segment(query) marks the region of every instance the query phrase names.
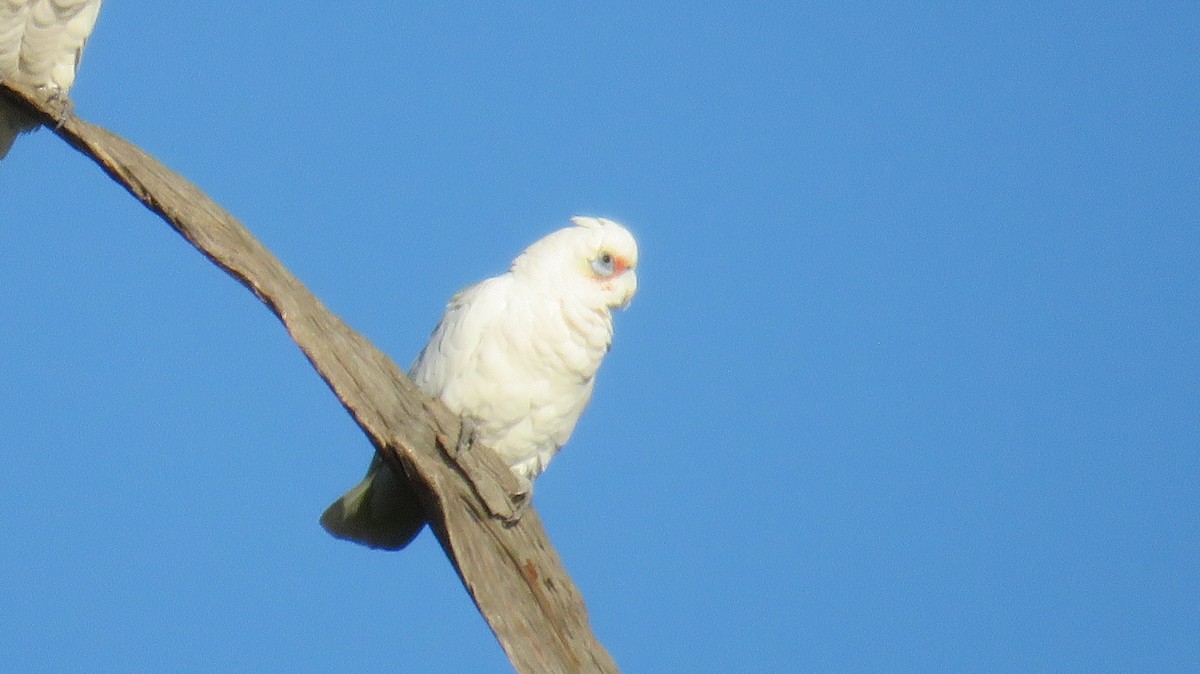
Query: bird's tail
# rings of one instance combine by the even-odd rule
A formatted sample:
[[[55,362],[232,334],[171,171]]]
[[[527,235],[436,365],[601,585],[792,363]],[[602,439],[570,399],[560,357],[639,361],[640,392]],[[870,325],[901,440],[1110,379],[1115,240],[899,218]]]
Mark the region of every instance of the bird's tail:
[[[19,133],[30,130],[28,117],[5,102],[0,101],[0,160],[5,157]]]
[[[425,523],[424,515],[414,491],[407,481],[396,476],[380,457],[376,455],[366,476],[361,482],[328,507],[320,519],[322,526],[334,537],[355,542],[372,548],[392,550],[402,549],[418,534]]]

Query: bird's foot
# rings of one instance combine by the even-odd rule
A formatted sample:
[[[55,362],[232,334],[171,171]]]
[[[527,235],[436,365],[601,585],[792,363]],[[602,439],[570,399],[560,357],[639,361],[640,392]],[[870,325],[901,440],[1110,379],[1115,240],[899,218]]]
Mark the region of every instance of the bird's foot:
[[[533,489],[532,481],[523,476],[514,474],[517,482],[517,489],[508,493],[508,499],[512,509],[506,515],[501,517],[505,525],[509,527],[514,526],[519,522],[532,503]]]
[[[74,105],[70,98],[57,88],[45,93],[45,98],[46,106],[51,115],[56,120],[55,128],[61,128],[70,118],[74,116]]]
[[[470,451],[476,443],[478,435],[478,422],[473,418],[469,416],[465,416],[460,419],[460,425],[458,439],[454,451],[454,456],[456,459],[464,455]]]

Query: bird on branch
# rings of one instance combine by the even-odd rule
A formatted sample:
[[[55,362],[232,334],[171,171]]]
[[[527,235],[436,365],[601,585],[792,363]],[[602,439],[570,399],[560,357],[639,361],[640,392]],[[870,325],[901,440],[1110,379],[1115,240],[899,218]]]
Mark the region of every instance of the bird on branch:
[[[55,105],[62,115],[69,111],[68,91],[74,82],[84,47],[93,29],[100,10],[101,0],[0,0],[0,81],[16,83],[32,88]],[[39,122],[0,99],[0,159],[7,154],[17,135],[37,128]]]
[[[519,480],[527,502],[535,479],[569,438],[592,393],[598,368],[611,345],[613,333],[612,311],[627,306],[637,290],[638,249],[634,237],[620,224],[603,218],[575,217],[571,226],[553,232],[528,247],[504,274],[482,281],[454,295],[436,329],[408,374],[421,392],[438,399],[463,420],[471,439],[496,451]],[[320,522],[331,535],[375,548],[398,550],[409,544],[425,523],[408,485],[376,455],[364,480],[327,508]]]

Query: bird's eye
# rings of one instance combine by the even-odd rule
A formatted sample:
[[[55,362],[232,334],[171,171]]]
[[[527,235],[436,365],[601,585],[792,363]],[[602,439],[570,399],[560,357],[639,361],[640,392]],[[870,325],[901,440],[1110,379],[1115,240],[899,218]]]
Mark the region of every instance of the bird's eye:
[[[612,276],[615,272],[616,263],[611,253],[607,252],[602,252],[597,257],[592,259],[591,264],[593,270],[597,276],[604,277]]]

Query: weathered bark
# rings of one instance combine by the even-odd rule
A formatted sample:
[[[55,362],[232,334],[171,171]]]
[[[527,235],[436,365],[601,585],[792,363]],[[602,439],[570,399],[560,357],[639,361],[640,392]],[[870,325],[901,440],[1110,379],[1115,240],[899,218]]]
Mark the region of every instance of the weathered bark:
[[[196,187],[118,135],[67,114],[56,120],[59,111],[25,88],[0,84],[0,94],[34,114],[169,224],[203,254],[253,292],[278,316],[302,351],[393,469],[407,475],[421,499],[428,521],[463,582],[518,672],[617,672],[615,663],[590,630],[584,601],[563,566],[532,507],[525,509],[516,525],[503,524],[516,510],[510,495],[517,490],[516,479],[493,451],[479,447],[454,458],[460,422],[440,402],[426,398],[390,359],[334,315],[293,276],[243,226]]]

